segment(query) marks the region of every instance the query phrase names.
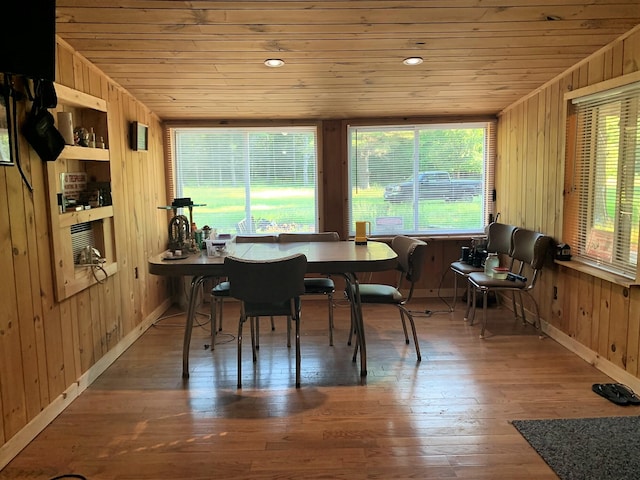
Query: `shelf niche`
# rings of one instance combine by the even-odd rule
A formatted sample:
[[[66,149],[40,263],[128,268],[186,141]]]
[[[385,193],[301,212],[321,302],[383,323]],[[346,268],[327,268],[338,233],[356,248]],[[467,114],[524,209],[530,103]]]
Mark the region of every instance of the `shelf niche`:
[[[102,282],[118,271],[113,220],[114,210],[111,201],[111,162],[109,148],[97,148],[74,145],[66,145],[56,162],[46,162],[51,243],[56,299],[61,301],[91,286]],[[55,84],[58,101],[56,112],[68,112],[72,114],[74,128],[83,127],[89,130],[93,128],[97,139],[102,138],[107,147],[109,143],[107,102],[104,100],[59,84]],[[61,175],[74,172],[84,172],[89,182],[109,189],[107,204],[100,204],[91,208],[84,207],[71,211],[66,206]],[[101,262],[79,264],[81,256],[80,252],[87,247],[96,249],[100,252]]]

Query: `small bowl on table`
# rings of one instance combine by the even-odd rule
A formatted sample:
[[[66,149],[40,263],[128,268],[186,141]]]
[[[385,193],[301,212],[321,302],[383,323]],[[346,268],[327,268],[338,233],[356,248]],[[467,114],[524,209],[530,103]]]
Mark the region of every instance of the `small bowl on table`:
[[[493,270],[493,278],[500,280],[502,280],[506,279],[509,272],[509,268],[505,267],[494,267]]]

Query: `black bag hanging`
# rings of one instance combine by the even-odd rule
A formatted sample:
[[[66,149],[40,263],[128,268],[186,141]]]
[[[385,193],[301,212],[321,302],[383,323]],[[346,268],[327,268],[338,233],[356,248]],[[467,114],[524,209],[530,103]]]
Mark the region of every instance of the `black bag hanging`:
[[[23,126],[23,134],[29,143],[40,157],[43,161],[55,161],[63,150],[65,145],[64,139],[55,126],[54,116],[46,109],[53,108],[57,105],[57,99],[53,82],[41,80],[36,80],[34,83],[34,93],[32,107]]]

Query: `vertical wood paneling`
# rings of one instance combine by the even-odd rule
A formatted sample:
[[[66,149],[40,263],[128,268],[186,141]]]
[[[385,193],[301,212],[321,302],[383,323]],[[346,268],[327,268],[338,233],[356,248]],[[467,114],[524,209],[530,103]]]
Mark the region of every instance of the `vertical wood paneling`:
[[[602,280],[595,278],[593,280],[593,289],[591,301],[591,315],[592,319],[591,330],[591,337],[587,346],[591,349],[596,352],[598,351],[598,341],[601,327],[600,312],[600,304],[602,293]]]
[[[112,170],[112,195],[114,199],[114,225],[119,272],[107,280],[58,303],[54,295],[45,172],[43,163],[21,136],[19,143],[20,158],[25,174],[33,186],[33,194],[28,191],[15,167],[0,168],[0,271],[13,277],[0,290],[0,300],[3,310],[0,320],[0,440],[6,443],[57,398],[144,319],[139,306],[144,296],[146,314],[153,312],[169,295],[167,280],[140,275],[134,289],[135,270],[127,260],[133,251],[136,256],[138,272],[146,273],[146,256],[159,251],[158,246],[166,244],[166,221],[160,226],[153,225],[158,217],[149,213],[150,198],[165,198],[162,145],[147,153],[145,159],[129,170],[123,169],[128,120],[139,119],[150,125],[152,138],[161,138],[161,124],[119,87],[114,84],[61,41],[57,49],[56,82],[108,100],[110,133],[109,146],[114,162]],[[141,191],[136,211],[127,211],[123,178],[128,174],[126,188]],[[155,232],[153,240],[141,245],[127,236],[136,229]],[[125,100],[132,104],[132,118],[123,118],[122,105]],[[19,108],[19,125],[23,120],[28,104],[21,102]]]
[[[609,326],[609,344],[608,359],[616,365],[626,369],[627,340],[628,328],[629,300],[628,289],[617,285],[612,285],[611,294],[611,320]]]
[[[640,372],[639,368],[640,342],[640,289],[636,288],[630,288],[629,311],[629,324],[627,344],[627,363],[626,368],[629,373],[637,377]]]
[[[608,358],[609,342],[609,334],[611,314],[611,284],[607,282],[601,282],[601,295],[599,305],[599,332],[597,350],[598,354],[604,358]]]
[[[523,154],[523,175],[526,180],[523,190],[524,221],[520,224],[524,227],[534,230],[538,230],[538,225],[536,225],[537,213],[540,209],[538,205],[541,201],[540,180],[537,175],[538,171],[537,160],[538,154],[537,150],[538,126],[537,122],[538,116],[538,105],[539,95],[533,95],[527,102],[526,114],[527,118],[526,148]]]
[[[640,70],[640,32],[636,31],[590,58],[528,99],[506,110],[499,118],[500,157],[497,178],[508,177],[511,188],[507,189],[506,195],[498,197],[498,208],[507,214],[502,221],[519,224],[521,220],[530,228],[537,228],[562,241],[563,192],[569,190],[570,184],[564,184],[564,170],[571,171],[570,158],[565,162],[564,92]],[[640,311],[637,288],[627,289],[573,270],[550,264],[543,273],[541,284],[535,293],[541,307],[542,316],[550,323],[588,348],[634,375],[639,375],[638,365],[640,326]],[[529,198],[531,183],[542,183],[542,198],[535,202],[533,214],[529,205],[522,203],[521,191],[526,191]],[[552,295],[554,285],[558,290],[558,300],[546,298]],[[536,164],[536,171],[527,168],[532,162]],[[520,166],[521,161],[525,169],[514,174]],[[535,138],[537,143],[534,149],[531,140]],[[535,178],[542,171],[543,179]],[[531,225],[539,220],[542,225]]]
[[[590,276],[581,275],[578,290],[576,290],[577,295],[572,295],[572,297],[577,299],[577,310],[575,314],[576,327],[575,328],[575,339],[582,344],[591,348],[592,334],[592,306],[593,284],[593,280]]]

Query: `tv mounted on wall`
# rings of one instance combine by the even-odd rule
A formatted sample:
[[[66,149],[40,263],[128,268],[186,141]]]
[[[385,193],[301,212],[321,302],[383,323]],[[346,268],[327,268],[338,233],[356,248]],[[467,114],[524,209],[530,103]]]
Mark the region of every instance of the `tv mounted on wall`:
[[[0,10],[4,19],[0,33],[0,43],[2,50],[0,57],[0,73],[20,75],[33,79],[55,81],[55,58],[56,42],[55,38],[56,4],[55,0],[10,0],[4,1]]]

